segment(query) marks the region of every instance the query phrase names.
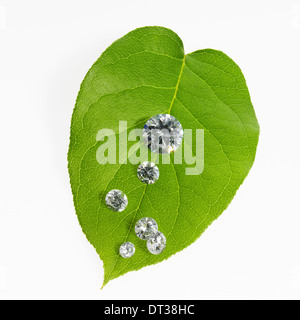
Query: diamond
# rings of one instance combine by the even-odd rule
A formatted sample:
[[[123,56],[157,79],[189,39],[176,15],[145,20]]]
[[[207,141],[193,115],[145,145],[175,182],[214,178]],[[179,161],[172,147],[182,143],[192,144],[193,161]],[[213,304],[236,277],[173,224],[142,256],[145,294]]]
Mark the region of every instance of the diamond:
[[[166,245],[166,238],[163,233],[159,232],[157,232],[157,233],[150,236],[147,241],[147,247],[150,253],[157,255],[159,254],[165,249]]]
[[[144,183],[148,184],[152,184],[156,182],[158,180],[159,176],[159,170],[157,166],[153,163],[148,161],[144,161],[146,162],[141,163],[138,168],[137,171],[137,175],[140,180]]]
[[[125,242],[120,246],[119,251],[120,255],[124,258],[129,258],[133,256],[135,252],[135,245],[130,242]]]
[[[106,198],[105,197],[106,204],[111,210],[120,212],[124,210],[127,206],[128,205],[128,201],[127,197],[122,191],[117,189],[113,189],[107,193]]]
[[[155,153],[169,154],[177,149],[181,145],[183,137],[183,129],[180,123],[176,118],[169,114],[159,114],[150,118],[146,123],[143,129],[143,135],[145,143],[149,149]]]
[[[149,238],[149,236],[153,235],[153,234],[157,233],[158,229],[158,226],[155,220],[151,218],[146,217],[139,220],[138,220],[135,226],[135,232],[136,234],[140,239],[145,240]]]

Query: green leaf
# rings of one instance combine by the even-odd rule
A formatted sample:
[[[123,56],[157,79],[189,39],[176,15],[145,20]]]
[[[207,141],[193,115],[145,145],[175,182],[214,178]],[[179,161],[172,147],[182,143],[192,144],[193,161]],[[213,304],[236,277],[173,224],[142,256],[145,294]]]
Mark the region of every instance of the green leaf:
[[[134,30],[112,44],[101,56],[88,72],[81,86],[72,119],[70,144],[68,157],[70,178],[76,211],[82,230],[103,261],[105,273],[103,285],[125,273],[162,261],[193,243],[205,230],[227,207],[248,173],[254,161],[259,135],[259,127],[243,75],[239,67],[227,56],[219,51],[209,49],[201,50],[185,55],[181,39],[171,30],[160,27],[146,27]],[[103,142],[95,140],[98,132],[102,128],[112,129],[119,135],[119,120],[127,121],[128,129],[142,128],[147,119],[159,113],[170,113],[180,121],[184,129],[204,129],[204,171],[199,175],[186,175],[184,163],[180,165],[175,164],[173,155],[170,164],[159,164],[160,178],[154,185],[146,185],[140,182],[136,175],[137,166],[130,164],[99,164],[96,159],[97,150]],[[160,231],[164,233],[167,239],[167,246],[161,255],[152,255],[147,250],[145,241],[138,239],[135,234],[134,227],[138,219],[148,216],[156,220]],[[128,196],[129,204],[124,212],[113,212],[105,206],[105,194],[112,189],[120,189]],[[136,250],[134,257],[126,259],[119,256],[119,246],[126,241],[134,243]],[[128,148],[136,142],[128,142]],[[195,138],[192,148],[196,149]]]

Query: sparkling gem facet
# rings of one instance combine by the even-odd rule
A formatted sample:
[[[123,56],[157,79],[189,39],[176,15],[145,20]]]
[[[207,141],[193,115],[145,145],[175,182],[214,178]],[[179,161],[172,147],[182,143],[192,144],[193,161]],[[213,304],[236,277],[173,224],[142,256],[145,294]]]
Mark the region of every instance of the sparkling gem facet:
[[[135,252],[135,245],[130,242],[125,242],[120,246],[119,251],[120,255],[124,258],[128,258],[132,257]]]
[[[152,235],[158,232],[158,226],[155,220],[151,218],[146,217],[144,218],[139,219],[135,226],[135,232],[136,234],[140,239],[145,240],[147,239]]]
[[[165,249],[166,245],[166,238],[163,233],[159,232],[157,232],[157,233],[150,236],[149,237],[147,241],[147,247],[150,253],[157,255],[159,254]]]
[[[176,118],[171,115],[167,114],[158,114],[149,119],[146,123],[143,130],[143,135],[145,143],[154,153],[158,153],[167,154],[177,149],[181,145],[183,137],[183,129],[180,123]]]
[[[156,182],[158,180],[159,176],[159,170],[157,166],[153,163],[148,161],[144,161],[146,162],[141,163],[138,168],[137,171],[138,178],[143,182],[147,184],[152,184]]]
[[[107,205],[111,210],[120,212],[124,210],[127,206],[128,205],[128,201],[127,197],[121,190],[113,189],[107,193],[105,200]]]

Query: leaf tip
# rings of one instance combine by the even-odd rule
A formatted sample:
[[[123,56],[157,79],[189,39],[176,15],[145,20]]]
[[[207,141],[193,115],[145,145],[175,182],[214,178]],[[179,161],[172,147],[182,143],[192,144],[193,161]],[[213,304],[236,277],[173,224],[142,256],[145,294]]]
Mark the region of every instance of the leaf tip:
[[[106,284],[104,281],[100,289],[101,290],[103,290]]]
[[[105,275],[103,281],[101,288],[99,289],[102,290],[103,290],[106,285],[108,284],[111,279],[108,279]]]

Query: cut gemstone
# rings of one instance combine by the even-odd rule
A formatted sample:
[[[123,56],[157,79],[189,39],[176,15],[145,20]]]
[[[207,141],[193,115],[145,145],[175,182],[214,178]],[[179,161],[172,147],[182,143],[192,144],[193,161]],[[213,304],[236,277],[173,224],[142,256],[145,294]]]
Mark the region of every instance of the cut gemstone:
[[[119,251],[120,255],[124,258],[129,258],[133,256],[135,252],[135,245],[130,242],[125,242],[120,246]]]
[[[149,237],[147,241],[147,247],[150,253],[157,255],[159,254],[165,249],[166,245],[166,238],[163,233],[159,232],[157,232],[157,233],[150,236]]]
[[[156,182],[158,180],[159,176],[159,170],[157,166],[153,163],[148,161],[144,161],[146,162],[141,163],[138,168],[137,171],[137,175],[140,180],[144,183],[148,184],[152,184]]]
[[[107,193],[106,198],[105,197],[106,204],[111,210],[120,212],[124,210],[127,206],[128,205],[128,201],[127,197],[121,190],[113,189]]]
[[[135,226],[135,232],[136,234],[140,239],[145,240],[149,238],[149,236],[153,235],[153,234],[157,233],[158,229],[158,226],[155,220],[151,218],[146,217],[139,220],[138,220]]]
[[[183,137],[183,129],[180,123],[176,118],[169,114],[158,114],[149,119],[146,123],[143,129],[143,135],[145,143],[149,149],[155,153],[168,154],[174,151],[181,145]]]

